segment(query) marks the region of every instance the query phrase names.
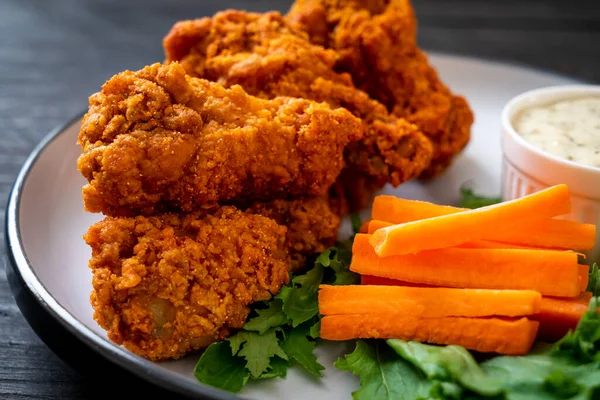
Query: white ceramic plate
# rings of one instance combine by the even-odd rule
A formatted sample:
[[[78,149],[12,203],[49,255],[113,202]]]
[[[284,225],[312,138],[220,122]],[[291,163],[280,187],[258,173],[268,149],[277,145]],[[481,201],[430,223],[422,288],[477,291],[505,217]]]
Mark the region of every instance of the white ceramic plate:
[[[80,190],[85,181],[76,169],[76,161],[81,149],[75,144],[80,122],[78,118],[48,137],[32,154],[17,179],[7,210],[7,241],[12,268],[8,268],[10,281],[21,309],[40,336],[65,358],[78,355],[65,355],[53,344],[62,342],[51,339],[58,333],[47,333],[52,324],[65,331],[71,341],[79,341],[79,352],[89,349],[128,371],[162,387],[196,397],[231,398],[227,394],[199,384],[193,376],[193,367],[199,355],[192,355],[177,361],[153,363],[135,355],[109,341],[104,331],[93,320],[89,297],[91,289],[91,274],[87,267],[90,251],[81,238],[89,226],[100,219],[100,215],[87,214],[83,211]],[[443,80],[456,92],[465,95],[474,110],[476,119],[470,144],[449,170],[435,180],[425,185],[415,182],[402,185],[398,190],[388,189],[384,192],[407,198],[419,199],[446,204],[457,203],[460,184],[470,180],[481,193],[491,195],[499,194],[501,161],[500,144],[500,111],[508,100],[524,91],[545,86],[576,83],[570,79],[551,74],[504,64],[453,56],[433,55],[430,60],[437,68]],[[276,399],[350,399],[350,393],[358,387],[358,380],[350,374],[337,371],[332,364],[338,356],[348,350],[338,343],[318,347],[319,361],[327,367],[324,379],[317,380],[300,371],[292,369],[285,380],[279,379],[249,384],[240,395],[245,398]],[[48,324],[39,324],[41,319],[48,319]]]

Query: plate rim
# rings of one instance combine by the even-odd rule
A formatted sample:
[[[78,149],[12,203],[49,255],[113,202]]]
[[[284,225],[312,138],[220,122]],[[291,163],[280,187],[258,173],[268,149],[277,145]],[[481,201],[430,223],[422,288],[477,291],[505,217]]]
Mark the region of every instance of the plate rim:
[[[5,218],[5,232],[6,252],[14,273],[26,285],[26,289],[33,294],[34,298],[47,313],[65,329],[83,342],[91,350],[112,362],[118,366],[151,383],[162,387],[171,391],[185,395],[193,395],[216,400],[226,400],[239,399],[233,394],[199,382],[191,382],[177,373],[166,370],[154,363],[130,352],[124,348],[113,343],[101,337],[89,328],[64,307],[57,300],[40,280],[27,256],[23,244],[20,230],[19,217],[21,202],[22,190],[29,175],[44,150],[55,140],[80,121],[84,115],[85,111],[78,114],[53,130],[43,138],[41,142],[33,149],[21,168],[10,191]]]
[[[40,156],[49,145],[69,128],[81,120],[86,111],[84,110],[49,132],[29,154],[19,171],[10,191],[5,216],[5,238],[7,259],[10,264],[6,269],[8,275],[10,267],[41,308],[61,326],[80,340],[92,351],[125,370],[150,383],[180,394],[206,397],[217,400],[241,399],[234,394],[201,383],[188,380],[178,373],[169,371],[150,361],[138,356],[98,335],[77,319],[74,315],[61,305],[40,280],[26,254],[21,237],[19,218],[22,190],[29,175]],[[574,80],[586,85],[590,82],[541,68],[515,62],[482,57],[461,55],[442,52],[427,52],[428,57],[448,58],[458,61],[475,62],[544,74],[550,77]],[[20,289],[11,286],[13,292]],[[20,310],[25,315],[23,308],[18,304]]]

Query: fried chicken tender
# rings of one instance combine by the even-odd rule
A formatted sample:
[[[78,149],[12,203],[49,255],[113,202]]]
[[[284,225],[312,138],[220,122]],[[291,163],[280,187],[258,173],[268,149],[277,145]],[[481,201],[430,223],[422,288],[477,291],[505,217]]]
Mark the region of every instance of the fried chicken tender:
[[[416,45],[416,20],[410,0],[296,0],[286,18],[294,26],[307,32],[312,42],[337,51],[340,56],[335,65],[336,70],[350,73],[356,86],[384,104],[392,114],[416,124],[431,140],[434,146],[434,154],[431,164],[424,173],[423,177],[435,176],[449,166],[454,156],[462,150],[469,141],[473,115],[465,99],[454,95],[440,80],[434,68],[429,65],[427,57]]]
[[[317,198],[307,198],[291,200],[285,200],[279,199],[266,203],[257,202],[247,209],[246,212],[263,215],[274,220],[280,225],[287,227],[286,244],[290,254],[290,267],[293,273],[303,269],[311,257],[335,245],[340,225],[340,217],[330,206],[330,200],[327,195]]]
[[[290,27],[278,12],[261,14],[230,10],[221,12],[210,18],[178,22],[164,39],[164,44],[167,62],[180,62],[188,74],[220,83],[225,86],[241,85],[249,94],[269,99],[279,96],[297,97],[327,103],[332,107],[344,107],[364,122],[364,138],[347,145],[345,158],[348,168],[358,175],[367,176],[380,187],[389,182],[396,186],[403,182],[419,175],[429,164],[432,153],[431,143],[416,126],[404,120],[389,115],[385,107],[355,87],[349,74],[334,72],[334,66],[338,61],[338,53],[310,43],[306,34]]]
[[[329,199],[330,208],[335,211],[338,215],[343,216],[369,208],[378,192],[383,188],[378,182],[372,180],[368,175],[362,174],[358,174],[349,169],[344,169],[337,179],[335,184],[330,188],[328,199]]]
[[[144,357],[154,360],[178,358],[186,353],[203,348],[215,341],[221,340],[243,326],[250,311],[248,305],[253,302],[267,300],[289,281],[288,254],[284,245],[286,229],[269,218],[244,212],[226,205],[210,215],[207,210],[185,215],[169,214],[151,217],[119,218],[109,217],[91,227],[84,237],[93,250],[89,265],[93,272],[93,289],[90,300],[95,311],[94,318],[102,328],[106,329],[111,340]]]
[[[78,161],[78,169],[89,182],[83,189],[84,204],[87,211],[116,216],[150,215],[166,211],[193,211],[204,204],[241,199],[266,199],[295,196],[319,196],[325,194],[344,166],[343,153],[347,143],[362,137],[361,121],[342,108],[334,109],[325,104],[301,99],[280,97],[270,100],[259,99],[249,95],[239,86],[229,88],[201,79],[188,77],[178,62],[167,65],[154,64],[136,72],[127,71],[116,75],[105,84],[100,92],[90,97],[90,108],[83,121],[78,142],[84,150]]]

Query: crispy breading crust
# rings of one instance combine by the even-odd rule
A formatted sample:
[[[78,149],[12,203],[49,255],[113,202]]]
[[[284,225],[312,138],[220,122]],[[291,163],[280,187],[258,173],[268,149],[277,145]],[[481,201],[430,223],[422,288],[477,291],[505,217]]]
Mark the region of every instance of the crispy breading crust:
[[[109,217],[91,227],[84,238],[92,248],[92,256],[89,265],[93,272],[93,290],[91,297],[95,320],[107,331],[110,339],[136,353],[152,360],[176,358],[227,337],[231,332],[242,327],[249,313],[248,305],[255,301],[267,300],[289,280],[288,267],[288,254],[284,245],[286,229],[269,218],[242,212],[232,207],[222,207],[213,215],[204,215],[208,210],[182,216],[171,214],[152,217],[118,218]]]
[[[78,168],[90,183],[83,188],[84,203],[87,211],[116,215],[148,215],[171,210],[192,211],[204,204],[220,201],[233,201],[237,199],[270,199],[279,197],[323,195],[335,180],[344,165],[343,152],[346,145],[362,135],[361,121],[343,109],[332,109],[325,104],[306,100],[280,97],[272,100],[264,100],[249,96],[239,85],[228,89],[208,81],[186,76],[184,69],[177,63],[166,65],[155,64],[136,72],[127,71],[116,75],[105,84],[100,92],[90,97],[90,108],[84,119],[78,140],[84,152],[78,161]]]
[[[375,191],[387,183],[397,185],[416,176],[432,176],[443,170],[467,143],[473,118],[465,99],[451,95],[415,43],[416,21],[409,0],[298,0],[287,18],[291,25],[277,13],[258,14],[230,11],[209,18],[178,23],[164,41],[168,65],[155,64],[137,72],[126,71],[113,77],[91,100],[78,140],[84,152],[77,165],[89,182],[83,191],[86,210],[124,217],[109,217],[91,227],[85,237],[92,250],[93,291],[91,298],[97,323],[107,331],[110,339],[151,360],[177,358],[222,339],[244,325],[252,302],[268,299],[289,281],[289,270],[300,270],[312,256],[335,244],[342,214],[366,206]],[[239,206],[217,206],[217,201]]]
[[[311,256],[322,252],[328,248],[334,246],[337,239],[340,222],[340,217],[330,208],[330,200],[326,195],[318,198],[308,198],[292,200],[276,200],[266,203],[255,203],[245,211],[258,214],[271,218],[279,224],[287,227],[286,244],[291,256],[290,265],[293,272],[303,269]]]
[[[261,14],[230,10],[218,13],[212,18],[178,22],[163,41],[168,62],[179,61],[190,75],[215,81],[228,87],[239,83],[250,94],[265,98],[280,96],[298,97],[327,103],[332,107],[344,107],[363,120],[365,134],[362,140],[351,143],[346,150],[346,160],[348,167],[361,175],[367,175],[380,186],[389,182],[396,186],[403,182],[421,174],[429,164],[433,150],[428,140],[417,127],[397,118],[389,116],[384,106],[371,98],[364,92],[355,88],[349,74],[334,72],[334,66],[338,60],[338,53],[310,43],[306,35],[290,27],[279,13],[273,12]]]
[[[465,99],[454,95],[440,80],[435,69],[430,66],[426,56],[416,45],[416,20],[410,0],[297,0],[286,17],[295,28],[306,30],[312,42],[337,51],[341,55],[335,65],[336,70],[350,73],[356,86],[384,104],[392,114],[414,123],[430,138],[434,146],[433,161],[422,177],[432,177],[444,170],[469,141],[473,115]]]

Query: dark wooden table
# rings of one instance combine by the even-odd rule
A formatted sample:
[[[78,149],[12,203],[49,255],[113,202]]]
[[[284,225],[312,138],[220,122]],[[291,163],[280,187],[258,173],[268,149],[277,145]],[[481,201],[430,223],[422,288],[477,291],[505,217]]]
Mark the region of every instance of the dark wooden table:
[[[258,0],[0,0],[0,208],[4,209],[13,178],[30,151],[47,132],[86,107],[87,97],[115,72],[125,69],[134,69],[162,59],[161,38],[175,21],[212,14],[222,7],[242,8],[258,11],[273,9],[286,11],[290,1]],[[574,76],[592,82],[600,82],[600,12],[595,1],[523,0],[414,0],[420,22],[420,43],[425,49],[515,62]],[[81,399],[120,397],[101,377],[83,377],[59,360],[37,337],[25,322],[13,300],[3,271],[0,275],[0,398]],[[140,398],[156,395],[147,385],[135,388]],[[0,256],[4,255],[4,232],[0,231]],[[0,223],[3,227],[4,215],[0,213]]]

